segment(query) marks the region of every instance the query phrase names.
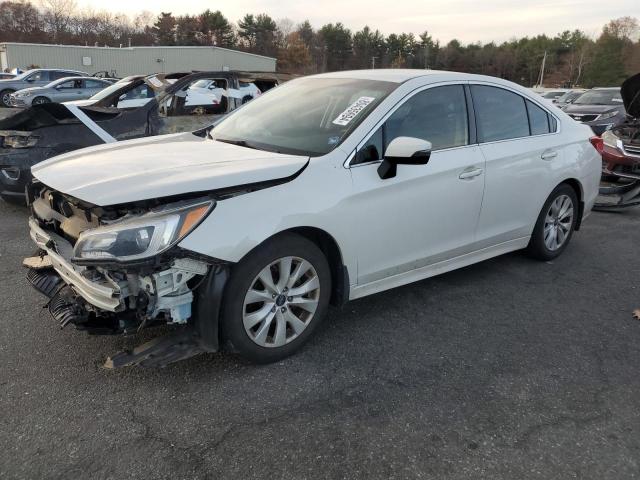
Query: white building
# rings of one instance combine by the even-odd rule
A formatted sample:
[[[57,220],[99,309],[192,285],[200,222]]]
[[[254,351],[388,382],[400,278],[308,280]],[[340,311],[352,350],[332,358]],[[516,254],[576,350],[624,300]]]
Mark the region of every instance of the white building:
[[[200,70],[208,71],[225,70],[235,70],[275,72],[277,59],[219,47],[205,46],[173,46],[129,47],[120,48],[18,43],[0,43],[0,71],[16,68],[25,69],[33,65],[42,68],[65,68],[83,71],[91,74],[102,71],[108,71],[112,76],[122,77],[130,75]]]

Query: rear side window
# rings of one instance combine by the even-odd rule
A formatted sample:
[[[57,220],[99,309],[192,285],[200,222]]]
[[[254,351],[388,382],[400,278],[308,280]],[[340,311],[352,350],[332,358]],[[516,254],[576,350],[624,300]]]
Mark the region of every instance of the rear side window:
[[[48,71],[36,71],[28,77],[28,81],[29,80],[37,82],[47,82],[51,80],[55,80],[57,78],[50,78],[50,72]]]
[[[472,85],[471,88],[476,116],[479,138],[481,142],[488,142],[529,136],[529,121],[524,98],[514,93],[501,88],[481,85]]]
[[[526,102],[531,132],[531,135],[538,135],[550,133],[549,117],[547,113],[541,108],[537,106],[531,102],[527,100]]]

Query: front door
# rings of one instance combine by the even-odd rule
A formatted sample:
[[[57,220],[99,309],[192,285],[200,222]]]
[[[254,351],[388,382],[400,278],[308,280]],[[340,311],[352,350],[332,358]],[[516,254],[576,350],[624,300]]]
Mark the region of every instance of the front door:
[[[353,231],[358,251],[358,284],[362,285],[467,253],[474,249],[475,233],[481,208],[484,189],[484,158],[477,145],[471,145],[465,92],[462,85],[446,85],[430,88],[414,94],[397,109],[358,151],[350,169],[355,191],[351,206]],[[390,141],[399,136],[414,137],[430,141],[434,147],[427,165],[398,165],[396,177],[381,180],[377,172],[379,163],[375,157],[381,158]]]

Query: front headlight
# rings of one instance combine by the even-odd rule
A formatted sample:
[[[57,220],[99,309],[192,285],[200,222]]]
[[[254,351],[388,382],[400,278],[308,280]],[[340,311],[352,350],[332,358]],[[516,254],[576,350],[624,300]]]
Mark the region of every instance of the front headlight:
[[[214,206],[214,201],[209,200],[185,205],[174,205],[114,223],[110,225],[82,232],[74,248],[75,261],[111,261],[123,262],[139,260],[155,256],[173,246],[192,231],[207,216]]]
[[[604,120],[612,118],[616,116],[620,112],[616,111],[611,111],[613,112],[609,112],[601,114],[597,119],[598,121],[600,120]]]
[[[618,146],[617,143],[619,139],[618,138],[614,133],[609,130],[606,130],[601,136],[604,145],[615,149]]]

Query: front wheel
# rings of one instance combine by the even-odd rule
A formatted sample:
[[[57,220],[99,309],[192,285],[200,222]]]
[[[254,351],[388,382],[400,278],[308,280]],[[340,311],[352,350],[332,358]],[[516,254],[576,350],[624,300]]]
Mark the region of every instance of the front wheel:
[[[34,98],[32,102],[32,105],[36,105],[48,103],[52,102],[48,98],[43,96],[39,96],[39,97]]]
[[[309,339],[325,315],[328,307],[331,289],[331,276],[327,259],[317,245],[303,237],[293,234],[282,234],[262,244],[235,266],[225,290],[221,322],[223,338],[242,356],[257,363],[267,363],[279,360],[293,354]]]
[[[7,108],[11,107],[10,98],[11,94],[15,91],[8,89],[0,91],[0,106],[7,107]]]
[[[553,259],[559,256],[567,246],[571,238],[577,222],[579,210],[577,197],[573,188],[566,184],[560,184],[550,195],[540,213],[528,246],[527,251],[532,257],[546,261]]]

